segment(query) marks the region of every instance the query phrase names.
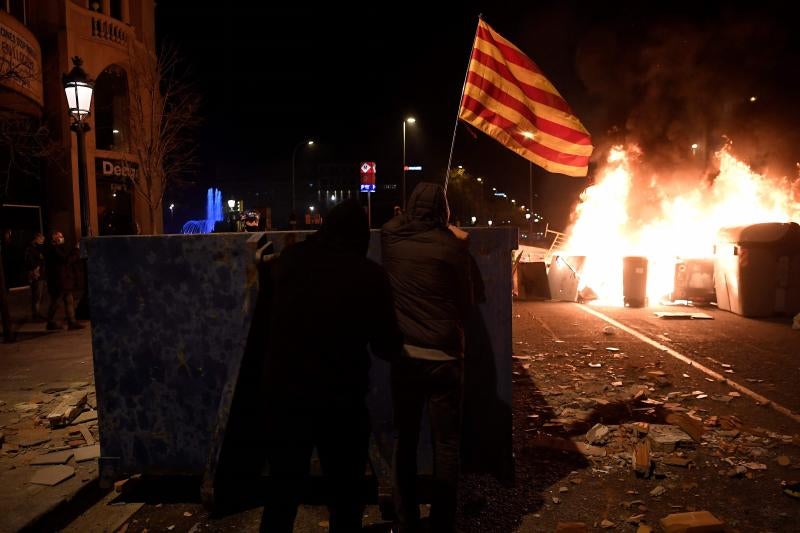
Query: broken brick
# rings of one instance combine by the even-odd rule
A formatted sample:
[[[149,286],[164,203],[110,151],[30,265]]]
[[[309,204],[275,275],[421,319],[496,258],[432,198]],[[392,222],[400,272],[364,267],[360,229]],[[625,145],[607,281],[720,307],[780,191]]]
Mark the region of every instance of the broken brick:
[[[660,523],[665,533],[713,533],[724,532],[724,523],[718,519],[708,511],[691,512],[671,514],[661,519]]]
[[[585,523],[581,522],[560,522],[556,524],[555,533],[589,533],[589,528]]]

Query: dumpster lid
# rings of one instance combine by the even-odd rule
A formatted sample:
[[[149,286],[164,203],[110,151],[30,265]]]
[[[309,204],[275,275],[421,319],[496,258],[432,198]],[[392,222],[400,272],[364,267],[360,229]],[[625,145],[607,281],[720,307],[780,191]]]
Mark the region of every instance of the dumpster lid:
[[[719,230],[717,238],[718,242],[734,243],[742,245],[786,244],[791,246],[800,248],[800,225],[794,222],[787,223],[762,223],[743,226],[723,228]]]

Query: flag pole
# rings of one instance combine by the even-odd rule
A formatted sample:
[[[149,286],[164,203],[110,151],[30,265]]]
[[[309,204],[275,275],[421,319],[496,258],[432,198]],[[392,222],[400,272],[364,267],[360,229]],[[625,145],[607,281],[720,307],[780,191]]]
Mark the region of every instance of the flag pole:
[[[450,170],[451,170],[454,147],[456,137],[460,111],[466,87],[467,80],[469,72],[469,63],[470,63],[477,39],[479,26],[482,19],[482,14],[478,14],[479,25],[476,28],[475,37],[473,41],[473,45],[470,49],[469,57],[462,87],[462,92],[459,100],[453,132],[447,168],[444,181],[444,190],[446,195],[448,186]]]

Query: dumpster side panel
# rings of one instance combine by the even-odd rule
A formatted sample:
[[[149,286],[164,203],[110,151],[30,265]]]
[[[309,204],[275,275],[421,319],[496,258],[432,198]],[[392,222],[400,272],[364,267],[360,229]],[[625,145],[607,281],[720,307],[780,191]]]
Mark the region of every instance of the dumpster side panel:
[[[512,432],[512,292],[511,251],[518,247],[518,232],[516,228],[483,228],[470,230],[470,253],[480,273],[479,288],[486,298],[466,325],[466,351],[465,356],[462,466],[465,471],[489,473],[508,481],[513,475]]]
[[[752,248],[743,246],[740,251],[739,260],[740,283],[739,291],[741,310],[741,315],[747,317],[765,317],[773,315],[775,311],[777,283],[777,270],[779,258],[775,249],[767,248]]]
[[[739,295],[739,260],[735,246],[727,243],[718,243],[715,254],[714,269],[715,290],[719,309],[725,310],[739,314],[741,314],[741,309]]]
[[[217,423],[220,404],[232,394],[256,295],[257,275],[253,259],[255,248],[247,244],[250,234],[225,234],[208,236],[106,237],[87,239],[93,351],[101,442],[101,475],[106,481],[124,473],[200,473],[207,463],[209,442]]]

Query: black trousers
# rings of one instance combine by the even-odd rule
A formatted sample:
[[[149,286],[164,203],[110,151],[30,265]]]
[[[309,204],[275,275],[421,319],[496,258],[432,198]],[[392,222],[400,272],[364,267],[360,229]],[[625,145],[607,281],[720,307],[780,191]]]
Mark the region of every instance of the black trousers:
[[[368,450],[370,424],[364,399],[344,401],[333,399],[310,406],[295,406],[291,400],[272,402],[267,415],[267,439],[266,452],[270,475],[260,531],[264,532],[291,533],[296,516],[306,485],[313,450],[316,446],[322,470],[325,494],[330,516],[330,532],[335,533],[347,533],[360,531],[363,511],[362,493]]]
[[[397,435],[393,464],[393,497],[401,532],[416,531],[419,526],[419,504],[416,487],[417,475],[417,453],[423,409],[427,403],[431,427],[434,465],[430,523],[433,531],[444,533],[454,531],[455,524],[461,431],[461,405],[463,382],[462,361],[433,361],[413,359],[404,359],[392,365],[392,393],[394,409],[394,422]]]

